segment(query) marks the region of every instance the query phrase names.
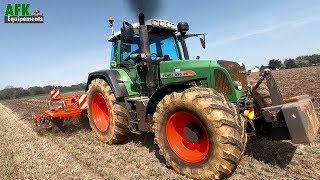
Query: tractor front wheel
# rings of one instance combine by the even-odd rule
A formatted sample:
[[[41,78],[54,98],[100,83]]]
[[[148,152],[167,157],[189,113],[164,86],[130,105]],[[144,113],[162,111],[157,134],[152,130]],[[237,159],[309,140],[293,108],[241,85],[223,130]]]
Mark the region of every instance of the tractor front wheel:
[[[247,139],[243,120],[237,112],[235,106],[229,103],[224,96],[209,88],[191,88],[179,93],[175,92],[164,97],[162,101],[158,104],[154,117],[153,130],[155,134],[155,141],[158,145],[160,154],[164,156],[168,165],[172,166],[174,170],[183,175],[196,179],[221,179],[230,176],[237,166],[245,150]]]
[[[88,113],[89,122],[93,132],[94,136],[101,141],[110,144],[116,144],[121,143],[128,139],[130,135],[130,131],[128,121],[128,113],[126,108],[124,104],[117,102],[113,93],[110,87],[104,80],[100,79],[94,79],[89,86],[89,89],[87,93],[88,99],[87,101],[88,105],[87,109]]]

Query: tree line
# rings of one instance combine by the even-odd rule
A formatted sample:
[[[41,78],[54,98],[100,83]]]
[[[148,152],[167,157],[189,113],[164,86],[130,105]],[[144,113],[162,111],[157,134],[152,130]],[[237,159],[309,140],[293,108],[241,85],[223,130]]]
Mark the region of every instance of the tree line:
[[[316,54],[314,54],[310,56],[298,56],[297,58],[293,59],[292,58],[286,59],[283,62],[279,59],[273,59],[269,61],[268,66],[261,66],[260,69],[261,70],[268,68],[272,70],[281,69],[286,69],[302,67],[316,66],[320,65],[320,55]]]
[[[0,90],[0,100],[13,99],[21,98],[23,97],[41,95],[48,94],[49,90],[55,87],[56,88],[60,89],[63,93],[65,92],[80,91],[84,91],[86,86],[86,84],[85,83],[81,83],[77,85],[67,86],[52,86],[50,85],[42,87],[36,86],[26,89],[19,87],[8,86],[2,90]]]

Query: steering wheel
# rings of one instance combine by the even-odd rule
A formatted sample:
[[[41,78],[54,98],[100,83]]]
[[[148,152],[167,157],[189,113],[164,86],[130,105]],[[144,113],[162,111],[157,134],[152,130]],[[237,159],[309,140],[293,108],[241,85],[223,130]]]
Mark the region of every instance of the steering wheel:
[[[130,60],[130,54],[129,56],[123,61],[127,61]]]
[[[124,61],[129,61],[131,58],[130,59],[131,55],[136,54],[136,52],[131,52],[133,53],[130,53]]]
[[[153,60],[156,60],[158,56],[157,53],[152,53],[150,54],[151,60],[155,61]]]

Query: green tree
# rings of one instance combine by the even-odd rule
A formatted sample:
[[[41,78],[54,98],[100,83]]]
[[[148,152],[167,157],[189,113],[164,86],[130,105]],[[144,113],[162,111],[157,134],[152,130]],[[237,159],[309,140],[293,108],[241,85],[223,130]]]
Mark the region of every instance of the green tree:
[[[28,88],[28,90],[30,93],[30,95],[36,95],[45,94],[49,92],[45,92],[45,90],[41,87],[36,86]]]
[[[27,88],[29,89],[17,88],[16,88],[12,86],[6,86],[5,89],[1,90],[0,91],[0,100],[11,99],[19,98],[28,96],[33,95],[37,95],[46,94],[55,86],[47,85],[49,86],[39,87],[38,86]],[[84,91],[86,86],[86,83],[81,83],[77,85],[67,86],[57,86],[56,88],[60,89],[62,92],[79,91]]]
[[[307,60],[308,58],[309,62],[311,65],[316,64],[320,64],[320,55],[314,54],[313,55],[308,57]]]
[[[49,91],[50,90],[54,88],[52,87],[54,86],[48,85],[43,87],[44,91],[48,93]]]
[[[295,61],[297,62],[295,63],[299,66],[297,67],[306,67],[310,66],[310,64],[309,59],[308,61],[309,56],[298,56]]]
[[[287,59],[284,61],[284,65],[286,69],[294,68],[298,67],[297,64],[296,64],[294,59]]]
[[[262,65],[259,69],[261,70],[259,71],[262,71],[267,68],[269,67],[267,66]]]
[[[282,62],[278,59],[274,59],[270,60],[268,65],[269,69],[273,70],[278,69],[280,69],[282,66]]]
[[[14,99],[28,96],[30,95],[29,91],[26,90],[22,88],[13,88],[15,87],[9,88],[8,87],[4,89],[5,90],[0,91],[0,100],[9,99]]]

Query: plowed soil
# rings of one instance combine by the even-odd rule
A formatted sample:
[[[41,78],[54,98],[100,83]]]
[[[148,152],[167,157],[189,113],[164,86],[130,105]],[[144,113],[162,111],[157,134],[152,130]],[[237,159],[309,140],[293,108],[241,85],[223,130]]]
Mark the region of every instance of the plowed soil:
[[[304,94],[309,94],[313,99],[314,97],[314,105],[317,110],[320,110],[320,66],[315,66],[311,67],[292,69],[282,70],[276,71],[272,71],[273,74],[276,80],[278,87],[279,87],[283,97],[285,99],[295,96],[303,95]],[[259,73],[253,73],[250,78],[255,79],[259,79]]]
[[[153,134],[143,134],[139,136],[133,135],[128,141],[121,145],[107,145],[96,140],[92,135],[86,119],[73,119],[65,128],[57,129],[48,132],[39,130],[34,128],[31,118],[31,113],[38,113],[46,110],[46,96],[41,97],[4,101],[0,105],[0,179],[188,179],[177,174],[165,165],[165,160],[159,155],[157,147],[153,141]],[[249,139],[246,155],[230,179],[320,179],[320,141],[319,136],[314,144],[308,145],[294,145],[287,141],[271,141],[259,136],[254,136]],[[315,98],[314,104],[318,111],[320,107],[320,67],[307,68],[278,71],[274,73],[284,98],[308,93]],[[259,78],[256,73],[251,78]]]

